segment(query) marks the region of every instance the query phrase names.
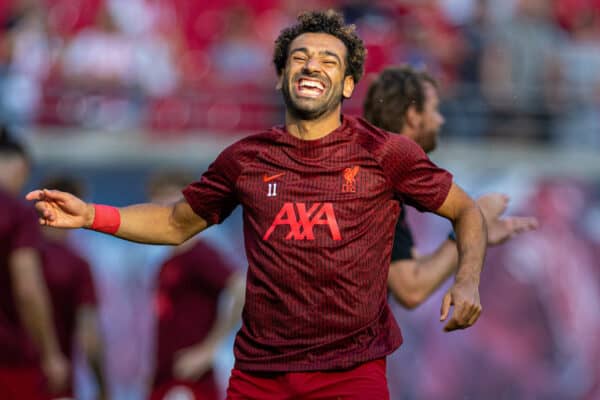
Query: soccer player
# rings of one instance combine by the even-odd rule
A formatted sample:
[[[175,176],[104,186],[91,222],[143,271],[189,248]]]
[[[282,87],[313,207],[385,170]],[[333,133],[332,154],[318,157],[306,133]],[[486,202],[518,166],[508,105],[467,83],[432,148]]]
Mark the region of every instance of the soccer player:
[[[486,226],[477,204],[453,182],[451,174],[435,166],[415,142],[400,135],[389,134],[363,120],[341,114],[342,100],[350,97],[363,72],[365,52],[363,42],[335,11],[317,11],[300,14],[298,23],[283,30],[275,42],[274,62],[286,107],[285,124],[248,137],[226,148],[198,181],[184,188],[182,199],[171,205],[142,204],[121,208],[86,203],[68,193],[41,189],[30,192],[26,198],[34,200],[42,224],[66,228],[90,228],[136,242],[178,245],[212,225],[223,221],[239,203],[243,207],[245,246],[249,263],[242,323],[234,347],[236,362],[229,381],[228,399],[316,398],[389,399],[384,359],[402,343],[401,333],[387,304],[386,287],[394,229],[402,202],[448,217],[456,231],[460,263],[444,309],[455,306],[445,328],[452,330],[472,326],[481,314],[478,287],[486,246]]]
[[[173,249],[172,255],[161,265],[157,286],[156,303],[157,336],[156,341],[155,374],[151,400],[161,400],[179,397],[191,400],[217,400],[222,398],[213,373],[215,353],[221,343],[240,320],[244,291],[244,278],[206,241],[192,239]],[[172,170],[155,174],[149,182],[149,196],[151,201],[158,204],[171,204],[180,198],[182,189],[191,181],[185,172]]]
[[[36,215],[17,198],[27,179],[29,168],[29,161],[24,148],[10,137],[6,129],[0,129],[0,400],[37,400],[49,398],[48,387],[55,391],[61,390],[65,383],[68,375],[68,363],[61,352],[52,323],[52,311],[40,264],[38,248],[40,243],[40,233]]]
[[[439,131],[445,120],[439,111],[439,102],[436,80],[425,72],[415,70],[407,66],[385,68],[370,85],[364,105],[364,116],[371,123],[390,132],[395,132],[408,137],[415,141],[428,154],[436,148]],[[451,235],[433,254],[420,257],[416,255],[412,233],[405,218],[406,213],[403,207],[396,227],[391,265],[388,281],[390,292],[402,305],[408,308],[414,308],[424,301],[455,271],[458,264],[458,254],[455,236]],[[511,217],[501,218],[508,204],[508,196],[495,193],[482,196],[477,201],[486,220],[489,246],[502,243],[516,235],[537,228],[536,218],[522,217]]]
[[[95,288],[89,265],[68,243],[68,231],[46,226],[42,228],[43,239],[40,249],[44,276],[52,304],[54,326],[57,333],[61,352],[65,355],[69,362],[73,362],[73,345],[80,349],[96,379],[98,390],[98,398],[104,399],[106,395],[106,387],[103,369],[102,343],[97,310],[97,300]],[[73,178],[58,176],[41,183],[43,187],[68,192],[81,197],[81,185]],[[74,397],[73,375],[62,392],[53,395],[56,399]]]

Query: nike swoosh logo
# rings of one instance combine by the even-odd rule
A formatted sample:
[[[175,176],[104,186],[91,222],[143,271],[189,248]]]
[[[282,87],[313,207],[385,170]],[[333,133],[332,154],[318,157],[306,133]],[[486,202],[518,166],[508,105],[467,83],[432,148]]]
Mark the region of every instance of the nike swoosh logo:
[[[284,175],[285,175],[285,171],[284,173],[274,174],[276,175],[269,176],[265,174],[263,177],[263,182],[269,182],[274,180]]]

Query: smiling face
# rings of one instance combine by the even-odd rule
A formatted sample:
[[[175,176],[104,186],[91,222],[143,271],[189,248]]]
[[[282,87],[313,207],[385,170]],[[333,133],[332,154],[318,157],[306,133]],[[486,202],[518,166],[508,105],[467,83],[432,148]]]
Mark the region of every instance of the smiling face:
[[[346,76],[346,47],[343,42],[334,36],[323,33],[305,33],[300,35],[291,42],[286,65],[279,77],[278,86],[282,91],[288,112],[299,119],[306,120],[314,120],[340,107],[342,99],[350,97],[354,88],[354,80],[350,75]]]

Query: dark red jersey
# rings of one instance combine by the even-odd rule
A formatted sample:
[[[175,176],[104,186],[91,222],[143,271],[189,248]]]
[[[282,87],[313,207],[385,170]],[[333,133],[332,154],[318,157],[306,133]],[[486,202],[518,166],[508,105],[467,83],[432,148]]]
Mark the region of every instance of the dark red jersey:
[[[176,352],[201,342],[206,336],[216,320],[219,294],[224,288],[233,270],[217,252],[209,245],[201,241],[196,241],[190,248],[175,254],[162,265],[160,270],[155,303],[156,307],[158,331],[157,336],[157,350],[155,386],[159,386],[172,379],[173,361]],[[211,372],[205,375],[202,379],[213,379]]]
[[[40,236],[38,220],[34,209],[0,189],[0,366],[32,366],[37,362],[37,352],[32,342],[22,326],[17,312],[13,295],[12,280],[9,264],[10,255],[16,250],[22,248],[37,248],[40,243]]]
[[[390,134],[371,125],[362,119],[345,116],[340,127],[322,139],[307,141],[296,138],[281,127],[243,139],[224,150],[199,181],[189,186],[182,192],[194,211],[211,223],[221,222],[239,204],[243,205],[245,242],[249,265],[243,323],[235,342],[236,367],[241,370],[268,371],[303,371],[347,368],[383,357],[396,349],[402,342],[400,331],[387,305],[386,284],[395,225],[400,211],[400,201],[424,210],[437,210],[447,196],[452,180],[449,173],[435,166],[416,143],[402,136]]]
[[[43,270],[52,305],[53,318],[56,332],[62,353],[70,360],[72,359],[72,347],[76,324],[77,310],[83,306],[90,306],[95,307],[97,303],[96,292],[89,265],[71,248],[67,244],[55,241],[45,240],[41,246],[41,251]]]

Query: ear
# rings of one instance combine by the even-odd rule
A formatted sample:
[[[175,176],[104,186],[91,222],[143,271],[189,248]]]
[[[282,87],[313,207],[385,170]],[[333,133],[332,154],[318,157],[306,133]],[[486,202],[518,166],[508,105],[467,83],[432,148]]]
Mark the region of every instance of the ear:
[[[353,78],[351,75],[347,75],[344,79],[343,86],[343,97],[348,99],[351,98],[353,92],[355,87],[355,83]]]
[[[283,85],[283,73],[279,73],[278,76],[276,84],[276,90],[281,90]]]
[[[422,121],[422,116],[414,105],[411,105],[407,110],[406,115],[405,122],[408,126],[412,128],[416,128],[419,127]]]

